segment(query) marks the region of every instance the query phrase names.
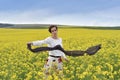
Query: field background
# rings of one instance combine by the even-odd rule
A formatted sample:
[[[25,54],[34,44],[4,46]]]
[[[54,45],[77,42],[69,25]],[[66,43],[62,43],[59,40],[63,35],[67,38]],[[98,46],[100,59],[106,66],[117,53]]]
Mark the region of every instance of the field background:
[[[59,30],[59,34],[58,34],[63,40],[63,47],[67,50],[84,50],[91,46],[99,44],[102,44],[102,49],[96,54],[92,56],[84,55],[86,56],[78,57],[71,57],[67,56],[70,61],[69,63],[63,61],[64,65],[64,72],[63,70],[64,75],[63,80],[119,80],[120,78],[120,31],[119,29],[109,28],[60,28]],[[46,28],[36,29],[25,29],[5,28],[0,28],[0,80],[43,80],[43,67],[48,55],[47,52],[43,52],[39,54],[34,54],[31,52],[27,50],[26,45],[27,42],[32,41],[40,40],[44,39],[50,35],[47,29]],[[49,80],[57,80],[58,77],[54,74],[53,73],[53,77],[51,76],[50,75]]]

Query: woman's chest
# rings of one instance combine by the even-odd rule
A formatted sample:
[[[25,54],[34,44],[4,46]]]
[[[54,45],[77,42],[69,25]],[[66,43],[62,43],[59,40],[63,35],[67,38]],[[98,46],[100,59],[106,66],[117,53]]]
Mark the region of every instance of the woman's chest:
[[[62,45],[62,41],[60,40],[51,40],[50,45],[53,46],[58,45]]]

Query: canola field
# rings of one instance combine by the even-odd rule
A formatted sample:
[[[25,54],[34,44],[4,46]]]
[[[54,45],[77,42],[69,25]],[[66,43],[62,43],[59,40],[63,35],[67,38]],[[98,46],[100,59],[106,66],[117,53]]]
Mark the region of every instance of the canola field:
[[[63,41],[63,45],[64,49],[69,50],[84,50],[91,46],[98,45],[96,44],[101,44],[102,46],[101,50],[96,53],[95,55],[89,56],[87,55],[78,57],[74,57],[66,56],[69,60],[69,62],[67,62],[63,61],[63,75],[61,79],[60,80],[120,80],[120,30],[106,30],[94,29],[74,28],[60,28],[58,32],[59,37],[61,37]],[[43,52],[36,54],[29,51],[26,47],[26,43],[30,41],[33,41],[40,40],[44,39],[50,35],[47,29],[13,29],[7,28],[9,29],[0,28],[0,80],[44,80],[44,72],[43,74],[44,69],[43,67],[48,56],[48,52]],[[48,80],[59,80],[57,75],[57,74],[53,72],[53,74],[48,77]]]

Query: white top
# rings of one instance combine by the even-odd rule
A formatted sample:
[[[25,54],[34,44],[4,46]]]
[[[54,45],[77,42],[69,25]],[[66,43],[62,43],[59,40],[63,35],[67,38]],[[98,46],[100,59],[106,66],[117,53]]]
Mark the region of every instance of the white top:
[[[61,45],[62,47],[62,39],[61,38],[55,39],[51,37],[47,37],[46,39],[42,40],[34,41],[32,42],[34,46],[41,46],[43,44],[48,44],[48,47],[53,47],[57,45]],[[59,50],[52,50],[54,51],[49,51],[49,55],[60,56],[64,58],[66,58],[65,54],[61,51]]]

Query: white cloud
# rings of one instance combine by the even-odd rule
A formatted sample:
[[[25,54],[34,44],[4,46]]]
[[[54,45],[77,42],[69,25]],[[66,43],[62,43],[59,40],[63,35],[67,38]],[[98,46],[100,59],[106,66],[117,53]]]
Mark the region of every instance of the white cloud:
[[[39,21],[41,21],[45,19],[49,16],[51,16],[48,14],[52,14],[52,12],[48,10],[44,9],[46,10],[33,10],[19,11],[12,11],[4,12],[0,12],[0,21],[2,22],[15,23],[35,23]]]
[[[106,10],[97,11],[86,13],[76,13],[70,14],[72,13],[66,14],[55,14],[54,11],[46,9],[44,10],[32,10],[20,12],[16,11],[12,12],[0,12],[0,20],[1,22],[16,23],[33,23],[48,24],[58,24],[73,25],[81,25],[85,26],[83,25],[90,26],[120,26],[120,15],[119,17],[120,11],[119,12],[120,8],[120,7],[113,7],[115,8],[111,8]]]

